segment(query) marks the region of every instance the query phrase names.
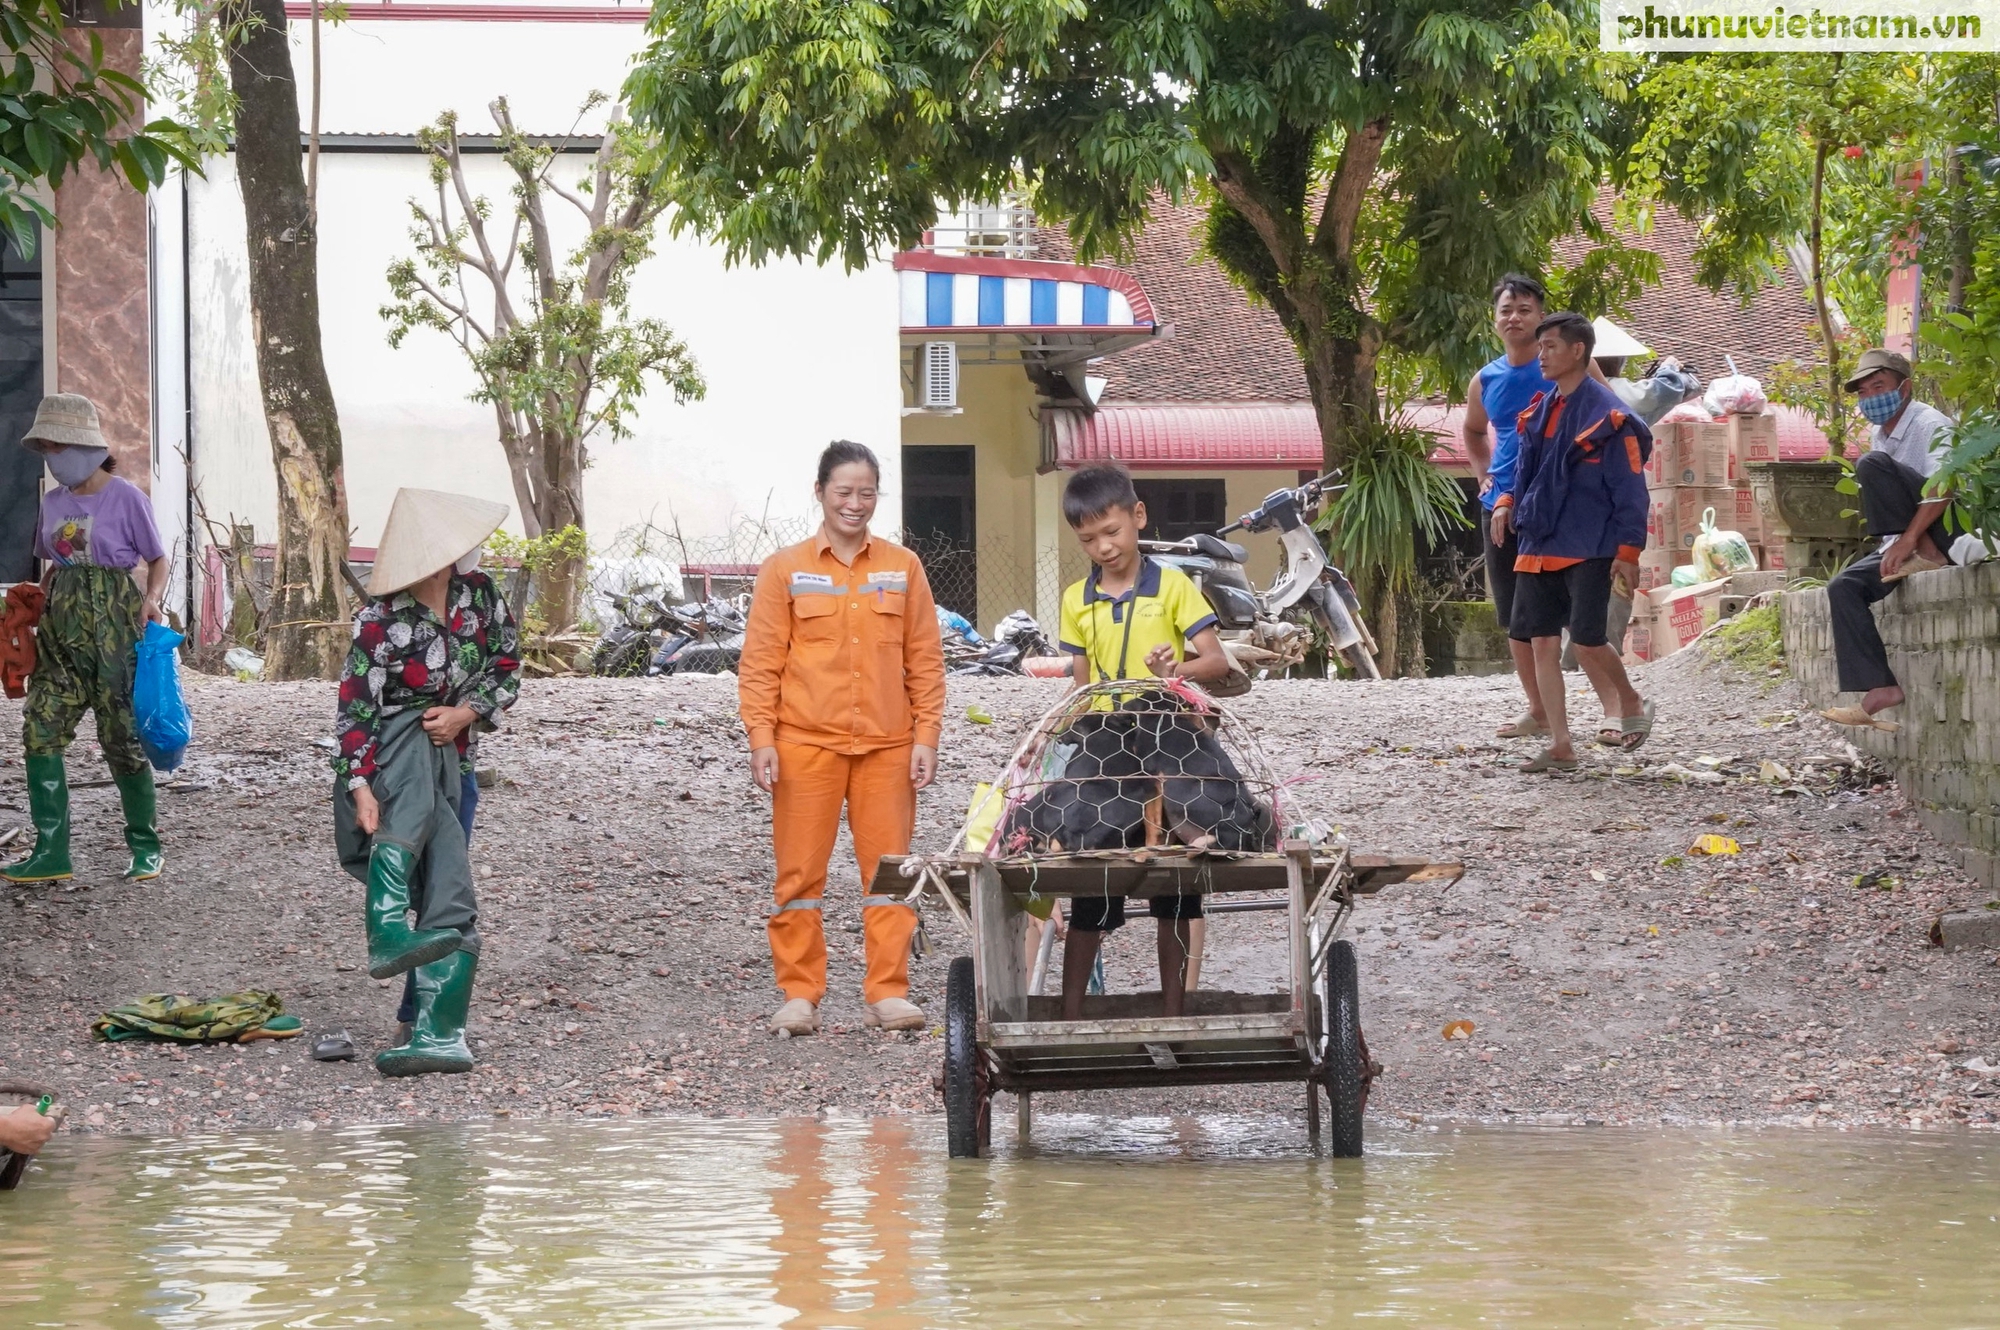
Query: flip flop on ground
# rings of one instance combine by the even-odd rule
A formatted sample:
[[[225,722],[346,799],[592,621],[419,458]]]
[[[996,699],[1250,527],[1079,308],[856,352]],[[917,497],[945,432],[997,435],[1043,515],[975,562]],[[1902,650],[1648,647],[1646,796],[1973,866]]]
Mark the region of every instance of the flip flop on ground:
[[[1898,722],[1880,719],[1857,706],[1850,705],[1829,708],[1817,713],[1823,718],[1833,723],[1849,727],[1874,729],[1886,733],[1895,733],[1901,728]]]
[[[1552,772],[1575,772],[1579,767],[1579,760],[1575,758],[1560,758],[1555,756],[1552,750],[1544,750],[1540,755],[1518,768],[1521,774],[1538,774]]]

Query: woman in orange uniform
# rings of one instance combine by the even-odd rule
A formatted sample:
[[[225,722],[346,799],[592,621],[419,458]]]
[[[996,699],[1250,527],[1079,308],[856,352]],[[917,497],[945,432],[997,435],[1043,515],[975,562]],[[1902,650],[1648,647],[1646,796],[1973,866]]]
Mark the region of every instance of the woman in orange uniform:
[[[760,567],[739,668],[740,715],[748,733],[753,781],[774,798],[775,908],[767,923],[776,980],[786,997],[769,1025],[773,1033],[814,1034],[826,985],[826,953],[820,904],[844,804],[864,888],[883,854],[907,854],[914,825],[915,797],[935,776],[945,694],[943,657],[933,598],[920,562],[912,552],[869,533],[879,493],[880,465],[866,446],[838,440],[821,453],[815,490],[824,518],[814,537],[771,555]],[[916,912],[890,897],[863,897],[866,1025],[889,1030],[923,1028],[924,1012],[908,1000],[907,963]]]

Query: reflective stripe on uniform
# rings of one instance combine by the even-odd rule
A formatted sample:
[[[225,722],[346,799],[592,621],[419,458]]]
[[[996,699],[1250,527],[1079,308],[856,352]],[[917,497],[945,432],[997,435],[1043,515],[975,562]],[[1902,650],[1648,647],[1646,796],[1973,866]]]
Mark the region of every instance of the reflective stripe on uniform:
[[[902,906],[906,908],[916,908],[907,901],[898,897],[882,895],[871,895],[863,897],[862,904],[863,909],[880,906]]]
[[[796,910],[822,910],[822,901],[818,898],[807,898],[792,901],[778,907],[777,912]]]

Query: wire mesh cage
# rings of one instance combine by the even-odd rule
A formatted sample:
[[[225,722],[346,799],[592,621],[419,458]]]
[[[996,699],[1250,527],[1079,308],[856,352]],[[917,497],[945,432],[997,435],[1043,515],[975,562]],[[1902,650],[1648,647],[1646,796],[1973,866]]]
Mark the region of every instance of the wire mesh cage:
[[[1311,814],[1297,794],[1297,784],[1278,775],[1250,728],[1199,689],[1181,680],[1108,681],[1076,690],[1046,711],[975,806],[960,839],[963,847],[1005,862],[1054,856],[1111,855],[1171,847],[1222,855],[1272,852],[1286,839],[1329,841],[1333,828]]]

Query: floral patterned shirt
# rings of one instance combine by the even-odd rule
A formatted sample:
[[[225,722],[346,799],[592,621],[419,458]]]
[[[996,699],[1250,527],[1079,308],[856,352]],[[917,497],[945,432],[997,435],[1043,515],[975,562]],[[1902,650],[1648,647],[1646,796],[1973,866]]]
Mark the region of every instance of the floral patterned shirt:
[[[452,577],[447,594],[448,622],[442,622],[408,590],[369,603],[355,615],[352,645],[342,674],[336,717],[334,770],[351,787],[372,777],[378,766],[376,749],[382,718],[409,709],[463,704],[480,718],[457,739],[462,770],[470,770],[474,754],[474,731],[495,729],[498,714],[517,700],[519,688],[518,634],[514,618],[493,580],[481,571]]]

